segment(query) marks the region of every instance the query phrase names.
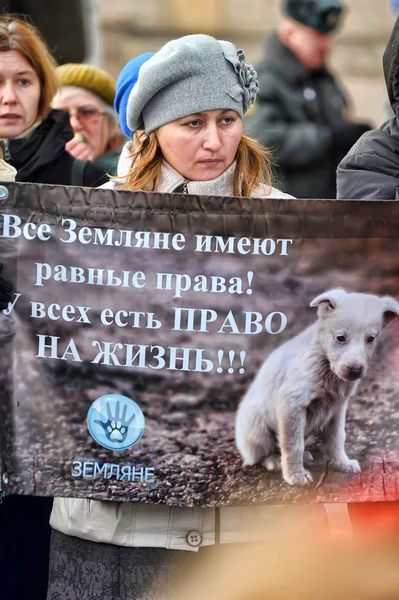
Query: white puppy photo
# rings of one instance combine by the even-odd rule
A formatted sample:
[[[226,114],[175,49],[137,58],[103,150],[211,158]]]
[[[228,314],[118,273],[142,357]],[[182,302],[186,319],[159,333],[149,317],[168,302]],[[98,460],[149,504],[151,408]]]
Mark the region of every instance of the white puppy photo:
[[[345,449],[345,423],[348,400],[354,395],[361,379],[367,372],[379,333],[399,315],[399,302],[393,298],[361,293],[347,293],[344,289],[336,288],[321,294],[312,300],[310,306],[317,307],[317,321],[273,351],[265,360],[239,406],[236,419],[236,445],[243,459],[244,466],[260,464],[270,471],[281,469],[284,480],[292,486],[307,486],[312,480],[312,476],[303,464],[312,462],[312,456],[306,448],[307,443],[319,435],[323,439],[325,459],[331,469],[351,473],[361,472],[358,461],[347,456]]]

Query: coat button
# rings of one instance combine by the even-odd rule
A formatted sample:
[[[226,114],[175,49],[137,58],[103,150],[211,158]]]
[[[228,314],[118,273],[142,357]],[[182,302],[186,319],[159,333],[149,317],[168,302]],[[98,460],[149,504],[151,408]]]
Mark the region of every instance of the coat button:
[[[193,547],[197,547],[201,545],[202,539],[202,534],[198,531],[194,530],[190,530],[186,535],[186,540],[189,546]]]

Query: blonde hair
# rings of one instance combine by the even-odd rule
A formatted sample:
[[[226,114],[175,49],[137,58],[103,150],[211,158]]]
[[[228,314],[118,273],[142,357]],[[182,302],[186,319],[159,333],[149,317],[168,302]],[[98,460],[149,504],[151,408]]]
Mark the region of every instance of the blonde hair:
[[[41,38],[36,28],[27,22],[11,15],[0,16],[0,52],[13,51],[18,51],[27,61],[32,67],[38,76],[41,86],[41,91],[38,110],[38,117],[45,120],[50,110],[50,105],[59,85],[56,70],[57,65],[47,46]]]
[[[236,154],[236,167],[233,182],[233,195],[240,197],[249,197],[253,189],[262,184],[267,184],[271,189],[272,181],[272,169],[271,152],[261,144],[252,138],[242,135]],[[132,166],[121,189],[152,192],[157,190],[161,176],[161,167],[164,159],[155,131],[147,135],[143,131],[133,133]]]

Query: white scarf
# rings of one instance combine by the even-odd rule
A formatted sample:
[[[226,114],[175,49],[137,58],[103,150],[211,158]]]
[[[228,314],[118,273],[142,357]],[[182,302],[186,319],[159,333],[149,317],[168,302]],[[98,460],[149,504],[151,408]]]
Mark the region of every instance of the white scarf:
[[[205,181],[193,181],[187,180],[170,165],[166,162],[162,165],[161,174],[161,179],[157,191],[165,193],[170,193],[185,182],[187,183],[187,193],[195,195],[216,196],[231,196],[233,192],[233,182],[235,167],[234,162],[226,171],[216,178]]]

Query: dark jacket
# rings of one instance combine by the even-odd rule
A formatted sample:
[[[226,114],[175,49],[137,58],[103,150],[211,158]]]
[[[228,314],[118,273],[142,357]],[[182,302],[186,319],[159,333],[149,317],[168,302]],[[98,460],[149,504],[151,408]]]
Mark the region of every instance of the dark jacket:
[[[399,199],[399,122],[396,116],[377,129],[364,134],[338,166],[337,175],[337,198],[342,199],[373,199],[388,200]],[[388,94],[394,114],[398,114],[399,86],[399,18],[394,27],[383,58],[384,73]]]
[[[67,112],[58,110],[52,110],[47,118],[27,137],[10,139],[4,142],[4,159],[17,169],[16,181],[38,183],[71,185],[73,163],[78,162],[65,149],[65,145],[73,136],[73,131],[69,122],[69,116]],[[97,165],[86,161],[83,169],[81,186],[96,187],[109,180],[105,175],[105,170]]]
[[[294,54],[281,41],[275,33],[268,39],[265,58],[256,67],[260,85],[260,91],[254,114],[243,121],[245,132],[271,149],[278,167],[276,186],[297,197],[309,198],[313,197],[335,198],[335,173],[337,164],[342,157],[334,154],[331,128],[342,124],[345,120],[346,98],[330,72],[325,67],[316,72],[311,72],[304,68]]]

